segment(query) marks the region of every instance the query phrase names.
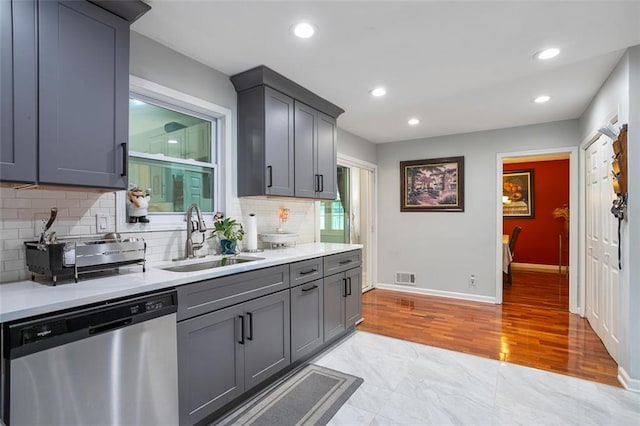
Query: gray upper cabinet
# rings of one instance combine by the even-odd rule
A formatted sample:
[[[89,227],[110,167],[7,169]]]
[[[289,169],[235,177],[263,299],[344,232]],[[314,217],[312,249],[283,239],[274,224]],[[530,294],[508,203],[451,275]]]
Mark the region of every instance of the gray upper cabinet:
[[[293,99],[279,92],[264,86],[260,86],[238,93],[238,196],[265,195],[294,196],[294,128]]]
[[[315,198],[320,186],[319,176],[317,173],[317,158],[316,154],[317,136],[317,122],[318,114],[316,110],[299,102],[295,102],[295,169],[295,196],[300,197]]]
[[[127,188],[126,168],[128,127],[129,22],[89,2],[39,1],[39,11],[39,176],[38,183],[59,184],[121,189]]]
[[[128,124],[129,20],[134,20],[150,8],[138,0],[116,2],[104,1],[0,0],[1,62],[0,89],[1,93],[0,180],[6,182],[78,186],[111,189],[126,189],[126,184]]]
[[[37,19],[35,1],[0,0],[0,181],[32,183],[37,179],[37,110],[37,29],[36,25]]]
[[[336,134],[336,120],[300,102],[295,101],[295,107],[295,196],[299,197],[328,199],[332,200],[336,198],[336,162],[337,153]]]
[[[316,165],[316,172],[320,177],[320,188],[316,195],[317,198],[332,200],[336,199],[337,193],[337,128],[335,119],[318,111],[318,117],[317,121],[318,125],[317,130],[316,156],[317,160]]]
[[[267,67],[261,66],[230,77],[238,94],[238,196],[270,195],[292,196],[306,198],[335,199],[336,195],[337,117],[345,111]]]

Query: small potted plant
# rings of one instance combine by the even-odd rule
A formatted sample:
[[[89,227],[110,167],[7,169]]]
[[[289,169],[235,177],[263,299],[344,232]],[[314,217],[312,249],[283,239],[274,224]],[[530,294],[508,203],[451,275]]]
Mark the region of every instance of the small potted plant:
[[[219,237],[221,248],[221,254],[236,254],[236,249],[237,241],[242,241],[245,232],[244,231],[242,224],[231,218],[224,218],[214,222],[214,229],[211,234],[211,237]]]

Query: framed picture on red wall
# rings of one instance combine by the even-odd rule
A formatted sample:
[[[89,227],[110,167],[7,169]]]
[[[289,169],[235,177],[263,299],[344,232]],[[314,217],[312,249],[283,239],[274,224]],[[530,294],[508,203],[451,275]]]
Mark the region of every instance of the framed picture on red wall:
[[[503,194],[502,198],[503,204],[503,218],[534,218],[534,188],[533,184],[534,180],[534,173],[532,169],[524,170],[503,172]]]

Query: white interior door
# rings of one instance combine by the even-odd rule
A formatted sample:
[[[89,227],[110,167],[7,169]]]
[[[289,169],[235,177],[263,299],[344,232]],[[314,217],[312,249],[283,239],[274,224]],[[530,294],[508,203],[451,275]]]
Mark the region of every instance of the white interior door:
[[[586,149],[586,256],[586,316],[593,329],[603,342],[613,359],[617,362],[619,341],[618,336],[619,279],[618,256],[617,219],[610,213],[613,197],[611,170],[612,142],[607,136],[601,136]]]

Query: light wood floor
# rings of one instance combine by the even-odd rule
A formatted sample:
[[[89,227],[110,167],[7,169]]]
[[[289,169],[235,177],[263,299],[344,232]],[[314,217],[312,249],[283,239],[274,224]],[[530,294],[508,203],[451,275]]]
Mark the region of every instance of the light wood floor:
[[[564,285],[555,273],[513,271],[513,285],[505,290],[504,296],[505,304],[498,305],[376,289],[363,294],[363,322],[358,326],[360,330],[513,363],[581,378],[620,387],[617,377],[617,366],[585,319],[568,312],[566,306],[568,298],[560,288]],[[545,298],[542,293],[552,292],[552,297]],[[536,286],[540,293],[536,296]]]

